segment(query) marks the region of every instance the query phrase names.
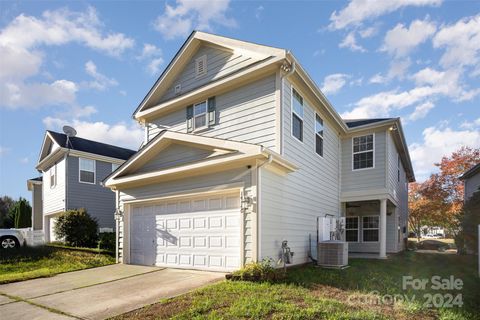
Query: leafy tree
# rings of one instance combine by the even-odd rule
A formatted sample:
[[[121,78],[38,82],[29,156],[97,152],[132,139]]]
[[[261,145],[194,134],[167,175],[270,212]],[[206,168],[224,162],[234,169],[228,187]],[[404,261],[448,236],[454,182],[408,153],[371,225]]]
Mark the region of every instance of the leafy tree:
[[[20,197],[20,198],[16,203],[14,207],[15,213],[15,228],[27,228],[32,226],[31,216],[32,210],[32,209],[29,203],[26,199]]]
[[[0,197],[0,228],[9,228],[13,227],[13,221],[10,221],[9,216],[10,211],[13,206],[14,206],[15,202],[11,197],[4,195],[6,196]]]
[[[62,213],[57,217],[57,221],[54,228],[54,233],[58,239],[63,239],[65,243],[70,246],[81,247],[88,247],[93,248],[97,247],[98,237],[97,228],[98,230],[98,222],[88,214],[85,209],[79,209],[77,210],[70,210]]]

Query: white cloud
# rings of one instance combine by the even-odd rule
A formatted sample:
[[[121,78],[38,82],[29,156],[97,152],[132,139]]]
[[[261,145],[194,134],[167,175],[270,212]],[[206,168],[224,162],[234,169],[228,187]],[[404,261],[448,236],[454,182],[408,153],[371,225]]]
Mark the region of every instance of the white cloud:
[[[339,73],[335,74],[333,74],[329,75],[324,78],[324,81],[321,89],[324,94],[330,94],[332,95],[340,91],[340,90],[346,83],[348,78],[350,78],[350,75]]]
[[[233,18],[227,17],[227,12],[229,8],[230,0],[207,1],[203,0],[192,1],[186,0],[176,0],[175,5],[165,4],[165,12],[154,21],[154,28],[162,34],[167,39],[173,39],[177,37],[186,37],[193,29],[207,31],[212,31],[214,25],[230,27],[236,26],[236,22]]]
[[[10,150],[11,149],[1,146],[0,147],[0,157],[1,157],[7,154]]]
[[[20,158],[19,161],[21,164],[28,164],[29,162],[29,158],[27,157],[22,157],[24,158]]]
[[[387,78],[379,73],[377,73],[369,79],[370,84],[371,83],[378,84],[382,83],[387,82]]]
[[[404,57],[417,46],[424,42],[434,34],[436,30],[436,25],[427,19],[423,20],[414,20],[407,29],[403,24],[398,24],[392,29],[387,32],[384,41],[381,51],[385,51],[394,56],[399,57]]]
[[[0,105],[11,109],[20,108],[35,108],[47,105],[69,105],[74,103],[76,98],[76,93],[78,90],[78,86],[73,82],[66,80],[57,80],[51,83],[36,83],[28,84],[21,82],[5,82],[0,85]]]
[[[359,35],[363,38],[368,38],[373,36],[377,34],[379,30],[378,31],[378,27],[369,27],[364,29],[363,29],[359,31]]]
[[[137,57],[137,59],[142,60],[149,60],[148,65],[147,63],[146,70],[152,75],[156,75],[158,74],[160,70],[160,66],[164,63],[164,61],[162,57],[162,50],[154,45],[153,44],[145,43],[143,47],[141,55]]]
[[[408,117],[409,120],[414,121],[424,118],[429,112],[431,109],[435,107],[435,106],[431,101],[427,101],[427,102],[421,104],[417,106],[416,107],[412,114]]]
[[[460,126],[461,128],[466,129],[472,129],[476,128],[480,129],[480,118],[475,119],[477,120],[469,121],[464,121]]]
[[[404,91],[394,90],[382,92],[365,97],[355,103],[353,110],[343,113],[342,117],[349,119],[355,118],[378,117],[390,116],[392,111],[397,111],[415,104],[421,103],[442,97],[446,97],[455,102],[470,100],[480,93],[478,89],[469,90],[461,83],[460,79],[461,73],[457,70],[438,71],[430,68],[425,68],[412,76],[417,86],[412,89]]]
[[[471,130],[454,130],[448,127],[437,126],[426,128],[423,132],[423,141],[419,143],[414,143],[409,146],[410,153],[417,180],[421,181],[428,178],[429,174],[437,168],[433,164],[439,162],[442,156],[450,154],[456,150],[463,146],[468,146],[476,148],[480,147],[480,131],[475,129]]]
[[[255,10],[255,17],[257,20],[261,20],[262,15],[264,10],[264,7],[262,5],[258,6]]]
[[[78,136],[84,138],[100,142],[106,143],[137,150],[142,142],[144,131],[137,123],[133,121],[129,124],[124,122],[120,122],[115,124],[108,124],[101,121],[93,122],[83,121],[78,119],[68,120],[56,117],[47,117],[42,120],[47,129],[56,130],[60,130],[62,126],[67,124],[72,126],[76,129]]]
[[[18,16],[0,31],[0,55],[2,59],[2,68],[0,68],[0,106],[11,108],[34,108],[46,105],[72,104],[75,100],[78,88],[77,84],[69,80],[63,79],[51,79],[47,82],[28,82],[29,78],[41,74],[48,75],[48,72],[40,72],[45,56],[41,48],[47,46],[57,46],[75,42],[116,57],[134,45],[134,41],[121,33],[108,33],[103,31],[103,26],[94,8],[90,6],[85,12],[73,12],[67,9],[61,9],[53,11],[45,11],[40,18],[23,14]]]
[[[366,52],[366,49],[365,49],[361,46],[357,44],[356,40],[355,33],[354,31],[350,32],[349,32],[339,45],[340,48],[348,48],[352,51]]]
[[[440,64],[445,68],[456,66],[474,66],[478,64],[480,60],[480,14],[475,16],[463,18],[456,23],[451,25],[442,26],[433,39],[433,46],[436,48],[445,48],[445,52],[440,59]]]
[[[409,6],[437,6],[441,4],[443,0],[398,0],[394,1],[382,0],[351,0],[349,4],[339,12],[335,11],[331,14],[329,28],[333,30],[343,29],[350,26],[360,25],[363,21],[378,17],[395,11],[401,8]]]
[[[92,77],[93,81],[88,82],[87,85],[88,87],[101,91],[103,91],[110,87],[119,85],[118,84],[118,82],[113,78],[109,78],[106,76],[97,71],[97,67],[93,61],[89,60],[89,61],[85,63],[85,69],[86,73]]]

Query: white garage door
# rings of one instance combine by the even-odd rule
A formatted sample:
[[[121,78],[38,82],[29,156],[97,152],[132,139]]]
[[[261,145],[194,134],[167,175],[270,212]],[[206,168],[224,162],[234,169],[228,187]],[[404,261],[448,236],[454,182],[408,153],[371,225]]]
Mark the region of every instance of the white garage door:
[[[167,267],[222,271],[230,271],[240,268],[240,243],[241,239],[240,210],[240,202],[238,194],[230,194],[228,195],[215,195],[171,201],[164,201],[148,205],[132,206],[130,222],[130,260],[132,264],[153,265]]]

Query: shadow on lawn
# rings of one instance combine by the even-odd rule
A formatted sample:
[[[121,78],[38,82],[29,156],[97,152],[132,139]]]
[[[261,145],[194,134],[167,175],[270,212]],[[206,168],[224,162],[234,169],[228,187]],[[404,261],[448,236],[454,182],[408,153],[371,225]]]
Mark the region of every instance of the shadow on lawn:
[[[405,252],[394,256],[387,260],[357,259],[350,259],[349,268],[342,270],[323,269],[310,265],[289,269],[287,283],[295,284],[303,287],[314,288],[319,285],[332,287],[347,291],[355,291],[365,294],[374,292],[382,296],[387,295],[399,295],[413,297],[415,301],[421,305],[425,302],[425,294],[440,294],[444,297],[448,293],[455,295],[462,294],[463,307],[457,307],[446,311],[470,315],[480,315],[480,279],[478,275],[477,256],[445,255],[434,253],[427,253]],[[463,286],[461,290],[432,290],[431,276],[439,276],[443,279],[448,279],[452,276],[462,280]],[[402,284],[404,276],[411,276],[416,279],[429,279],[425,290],[414,290],[410,287],[404,291]]]
[[[33,247],[25,246],[20,248],[14,249],[4,250],[6,249],[0,249],[0,263],[4,264],[9,263],[14,263],[35,261],[43,259],[52,257],[56,249],[51,247],[45,246],[39,246]]]

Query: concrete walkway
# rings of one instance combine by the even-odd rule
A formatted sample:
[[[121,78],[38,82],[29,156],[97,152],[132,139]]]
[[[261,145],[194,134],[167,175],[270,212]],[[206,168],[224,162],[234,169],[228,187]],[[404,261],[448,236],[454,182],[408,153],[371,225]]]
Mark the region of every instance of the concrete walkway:
[[[36,279],[4,285],[0,285],[0,315],[6,319],[103,319],[124,313],[156,302],[161,299],[175,296],[216,281],[224,280],[224,274],[220,273],[173,269],[117,264],[109,266],[61,274],[50,278]]]

